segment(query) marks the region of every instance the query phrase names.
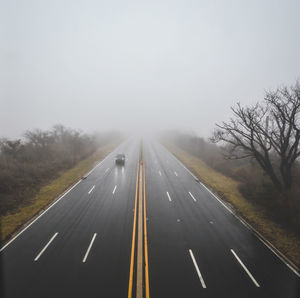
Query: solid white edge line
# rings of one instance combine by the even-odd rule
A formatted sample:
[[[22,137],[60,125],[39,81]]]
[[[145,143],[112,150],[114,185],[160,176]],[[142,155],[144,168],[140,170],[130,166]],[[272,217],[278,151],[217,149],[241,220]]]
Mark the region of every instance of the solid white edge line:
[[[196,200],[192,194],[191,193],[190,191],[189,193],[190,195],[195,202],[196,202]]]
[[[117,186],[116,184],[112,192],[112,194],[114,194],[116,190]]]
[[[170,202],[172,201],[172,200],[168,192],[168,190],[166,193]]]
[[[0,253],[24,232],[34,223],[43,215],[49,210],[64,197],[74,188],[81,182],[82,182],[82,179],[81,179],[78,181],[70,188],[64,193],[55,200],[54,201],[50,206],[39,215],[31,222],[26,226],[19,232],[10,240],[2,247],[1,246]],[[87,174],[83,175],[87,177],[91,172],[92,172],[106,160],[111,155],[122,145],[126,142],[126,141],[122,143],[110,153],[93,168]]]
[[[234,215],[235,215],[231,209],[217,197],[214,193],[201,182],[199,183],[212,195],[215,199],[219,201],[219,203],[221,203],[228,211]]]
[[[258,239],[270,250],[282,261],[285,265],[299,277],[300,277],[300,273],[296,270],[288,263],[275,251],[278,249],[274,248],[273,250],[272,246],[273,246],[268,240],[264,239],[262,235],[260,235],[260,233],[255,230],[254,230],[257,235]]]
[[[248,229],[252,230],[259,240],[273,253],[293,272],[299,277],[300,277],[300,272],[299,272],[288,263],[285,259],[289,259],[283,254],[275,247],[263,236],[253,227],[238,216],[225,204],[208,188],[201,182],[200,183],[217,201],[221,204],[235,217]],[[199,181],[199,179],[180,161],[169,151],[164,147],[161,145],[162,148],[171,155],[176,162],[180,165],[197,181]]]
[[[94,233],[94,234],[88,248],[84,257],[82,261],[84,263],[85,263],[91,248],[95,239],[97,235],[97,233]]]
[[[64,197],[73,189],[83,180],[80,180],[75,184],[60,197],[56,200],[45,210],[29,224],[14,237],[8,242],[0,249],[0,253],[2,251],[18,237],[25,231],[34,223],[43,215],[55,205]]]
[[[194,257],[193,253],[191,249],[189,249],[189,252],[193,262],[195,268],[197,273],[202,286],[205,290],[206,286],[206,285],[199,269],[196,261]]]
[[[300,275],[290,264],[286,263],[285,263],[287,267],[291,270],[299,277],[300,277]],[[268,247],[273,251],[273,253],[277,255],[275,251],[272,250],[272,248]],[[269,246],[267,244],[263,242],[267,247]]]
[[[256,286],[256,287],[260,287],[260,286],[253,276],[244,264],[237,255],[234,251],[235,250],[231,249],[232,254],[233,254],[240,264],[251,279]]]
[[[88,194],[92,194],[90,193],[94,190],[95,186],[95,185],[89,190]]]
[[[35,261],[37,261],[41,256],[47,248],[55,238],[58,234],[58,232],[56,232],[51,238],[48,242],[36,257],[34,260]]]

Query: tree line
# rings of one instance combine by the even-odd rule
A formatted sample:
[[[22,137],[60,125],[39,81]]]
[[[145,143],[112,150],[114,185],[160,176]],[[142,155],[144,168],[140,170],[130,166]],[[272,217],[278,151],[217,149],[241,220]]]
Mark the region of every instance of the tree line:
[[[270,179],[277,190],[281,193],[289,191],[294,184],[293,169],[300,154],[300,83],[296,82],[294,86],[288,87],[284,86],[274,91],[267,92],[263,101],[253,106],[248,106],[244,107],[239,103],[234,107],[231,108],[233,116],[230,120],[217,125],[212,141],[215,142],[221,142],[227,144],[227,158],[236,159],[240,159],[248,157],[254,158],[258,164]]]

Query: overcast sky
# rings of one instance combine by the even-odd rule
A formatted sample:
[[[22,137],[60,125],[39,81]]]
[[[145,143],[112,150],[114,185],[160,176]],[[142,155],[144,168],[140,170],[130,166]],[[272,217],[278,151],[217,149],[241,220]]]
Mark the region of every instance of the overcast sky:
[[[120,1],[110,0],[105,1],[23,0],[0,0],[0,137],[19,137],[25,130],[35,128],[48,129],[59,123],[88,132],[111,129],[142,130],[177,128],[192,130],[204,136],[209,136],[215,123],[229,118],[231,105],[238,101],[248,104],[261,100],[266,90],[273,89],[283,84],[292,85],[300,75],[300,0],[203,1],[199,0]]]

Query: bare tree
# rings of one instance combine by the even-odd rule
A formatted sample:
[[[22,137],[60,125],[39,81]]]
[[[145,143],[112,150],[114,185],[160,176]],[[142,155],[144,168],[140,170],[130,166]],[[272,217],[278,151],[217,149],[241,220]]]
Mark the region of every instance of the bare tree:
[[[253,157],[258,163],[274,184],[278,191],[282,192],[290,189],[292,185],[292,169],[295,162],[300,155],[300,148],[299,144],[300,138],[300,86],[299,81],[293,86],[280,88],[275,91],[267,92],[263,103],[259,103],[254,106],[248,107],[243,107],[238,103],[236,107],[231,108],[235,116],[228,121],[216,126],[212,140],[214,142],[222,142],[227,144],[227,158],[234,159]]]

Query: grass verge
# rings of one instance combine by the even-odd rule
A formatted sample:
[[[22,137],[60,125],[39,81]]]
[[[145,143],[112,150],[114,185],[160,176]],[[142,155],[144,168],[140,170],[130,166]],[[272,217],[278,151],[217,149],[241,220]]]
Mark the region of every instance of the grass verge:
[[[264,210],[255,206],[244,198],[238,189],[239,182],[236,181],[216,171],[210,167],[200,159],[192,155],[172,144],[163,143],[163,145],[191,170],[204,184],[208,186],[224,200],[228,202],[233,208],[237,214],[243,218],[268,240],[281,252],[289,258],[295,265],[300,266],[300,239],[295,235],[268,218]]]
[[[1,242],[6,240],[19,228],[26,223],[51,203],[55,199],[77,181],[93,167],[96,163],[103,159],[115,148],[120,144],[120,141],[101,147],[89,157],[81,161],[74,167],[62,173],[55,179],[47,185],[42,187],[38,193],[33,197],[30,203],[25,206],[20,207],[16,212],[1,217],[1,234],[0,232]]]

